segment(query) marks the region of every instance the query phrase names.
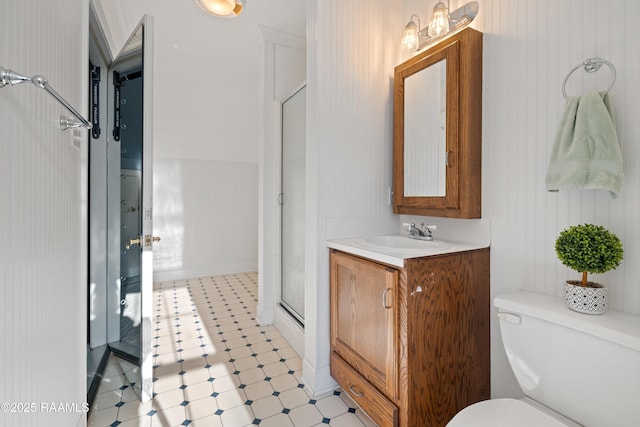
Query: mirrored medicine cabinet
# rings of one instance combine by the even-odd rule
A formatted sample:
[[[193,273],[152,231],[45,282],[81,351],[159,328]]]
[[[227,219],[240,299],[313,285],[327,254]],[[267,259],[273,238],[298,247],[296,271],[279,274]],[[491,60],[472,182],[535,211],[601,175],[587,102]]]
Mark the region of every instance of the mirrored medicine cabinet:
[[[482,71],[482,33],[468,27],[395,67],[394,79],[394,213],[457,218],[481,218],[481,173]]]

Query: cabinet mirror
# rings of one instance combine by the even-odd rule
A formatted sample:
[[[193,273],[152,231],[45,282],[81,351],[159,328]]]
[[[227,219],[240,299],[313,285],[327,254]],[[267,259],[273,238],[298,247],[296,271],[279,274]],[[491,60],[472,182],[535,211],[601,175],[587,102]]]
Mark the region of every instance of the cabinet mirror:
[[[468,28],[444,40],[396,67],[394,75],[394,213],[466,218],[479,218],[481,214],[481,120],[482,98],[482,33]]]

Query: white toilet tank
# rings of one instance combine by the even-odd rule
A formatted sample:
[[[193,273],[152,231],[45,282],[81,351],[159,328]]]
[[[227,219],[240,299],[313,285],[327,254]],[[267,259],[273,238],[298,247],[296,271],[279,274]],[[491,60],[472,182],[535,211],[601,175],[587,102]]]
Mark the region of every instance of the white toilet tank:
[[[502,340],[511,366],[524,393],[534,400],[587,427],[640,427],[640,317],[612,310],[600,315],[581,314],[568,309],[561,298],[533,293],[519,292],[496,297],[493,304],[498,307]]]

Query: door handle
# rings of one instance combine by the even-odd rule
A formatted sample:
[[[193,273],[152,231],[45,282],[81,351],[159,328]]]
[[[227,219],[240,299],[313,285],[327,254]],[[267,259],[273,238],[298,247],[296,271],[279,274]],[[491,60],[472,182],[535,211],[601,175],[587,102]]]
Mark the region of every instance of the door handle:
[[[353,395],[357,397],[361,397],[365,395],[364,394],[363,392],[359,392],[355,391],[354,386],[355,385],[351,385],[349,388],[349,390]]]
[[[382,296],[382,304],[385,309],[389,309],[392,308],[392,305],[388,305],[387,302],[387,295],[390,290],[391,292],[391,288],[386,288]]]
[[[131,239],[125,246],[126,250],[129,250],[132,245],[136,245],[140,246],[142,242],[141,241],[140,237],[139,237],[135,239]]]

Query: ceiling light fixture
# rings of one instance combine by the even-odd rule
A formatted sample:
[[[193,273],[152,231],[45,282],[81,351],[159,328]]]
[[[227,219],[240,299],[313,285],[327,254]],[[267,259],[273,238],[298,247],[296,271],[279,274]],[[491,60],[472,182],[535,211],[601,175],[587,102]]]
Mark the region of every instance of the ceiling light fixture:
[[[416,14],[411,15],[410,21],[405,27],[401,44],[402,50],[417,51],[432,43],[458,31],[468,25],[474,19],[478,12],[479,7],[477,1],[472,1],[451,12],[449,6],[449,0],[447,0],[447,6],[440,0],[435,6],[433,10],[433,16],[427,27],[423,29],[420,28],[420,19]],[[418,25],[413,21],[414,16],[418,20]]]
[[[247,0],[195,0],[199,7],[208,13],[217,17],[230,18],[238,16],[243,10],[244,4]]]

